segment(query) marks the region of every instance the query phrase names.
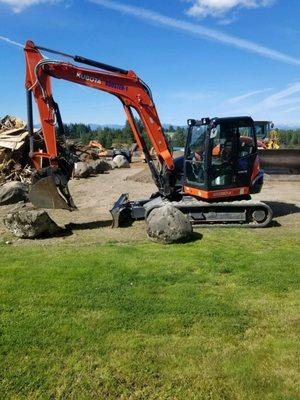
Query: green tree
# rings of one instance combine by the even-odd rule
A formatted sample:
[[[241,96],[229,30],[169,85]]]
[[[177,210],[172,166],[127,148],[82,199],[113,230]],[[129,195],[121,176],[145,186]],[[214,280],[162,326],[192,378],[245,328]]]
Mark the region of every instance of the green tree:
[[[293,147],[295,146],[295,147],[300,144],[299,141],[300,136],[299,132],[295,132],[297,131],[293,132],[291,139],[291,142],[290,142]]]
[[[172,137],[172,143],[173,147],[184,147],[185,145],[187,135],[187,131],[186,129],[178,126],[175,132]]]

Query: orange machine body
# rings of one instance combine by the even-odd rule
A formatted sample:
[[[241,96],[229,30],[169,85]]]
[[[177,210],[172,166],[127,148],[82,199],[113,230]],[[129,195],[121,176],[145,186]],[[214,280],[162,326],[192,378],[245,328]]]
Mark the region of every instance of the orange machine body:
[[[55,125],[55,114],[54,110],[51,83],[51,78],[63,79],[78,84],[109,93],[117,97],[121,102],[123,106],[128,120],[136,141],[140,148],[143,149],[143,145],[132,114],[132,108],[136,111],[143,123],[148,135],[161,163],[165,164],[170,171],[174,169],[173,159],[164,135],[162,126],[157,113],[155,105],[145,85],[133,71],[129,71],[125,74],[84,68],[65,62],[49,60],[43,57],[39,50],[32,41],[27,41],[25,48],[26,68],[26,89],[32,91],[36,101],[47,152],[43,153],[36,152],[31,155],[35,167],[39,169],[41,157],[46,158],[50,160],[50,165],[56,166],[57,148]]]

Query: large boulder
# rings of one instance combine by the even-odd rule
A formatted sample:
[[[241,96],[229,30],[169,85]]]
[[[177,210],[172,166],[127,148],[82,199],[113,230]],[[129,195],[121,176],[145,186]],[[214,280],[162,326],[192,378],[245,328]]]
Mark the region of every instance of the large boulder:
[[[123,155],[118,155],[114,157],[112,162],[113,166],[113,167],[118,168],[130,168],[130,164],[126,157]]]
[[[169,204],[164,205],[153,209],[147,217],[146,220],[146,227],[148,236],[156,241],[167,244],[178,242],[183,242],[188,241],[191,237],[193,231],[192,226],[188,218],[180,211],[176,208]]]
[[[11,181],[13,182],[8,182],[1,186],[0,189],[0,205],[14,204],[19,202],[22,201],[28,201],[28,185],[24,184],[24,183],[16,181]]]
[[[15,236],[21,238],[36,238],[42,236],[51,236],[59,233],[63,231],[50,217],[45,210],[31,210],[26,209],[18,211],[12,212],[8,214],[4,218],[4,223],[7,229]]]
[[[114,148],[113,151],[113,158],[118,155],[122,155],[126,158],[129,163],[130,163],[132,158],[132,154],[130,150],[125,148],[119,149]]]
[[[90,164],[91,167],[93,171],[93,174],[102,174],[112,169],[112,167],[110,163],[104,160],[95,160],[94,162]]]
[[[93,174],[93,170],[92,166],[85,162],[77,162],[76,164],[75,162],[74,172],[73,176],[76,178],[87,178],[91,175]]]

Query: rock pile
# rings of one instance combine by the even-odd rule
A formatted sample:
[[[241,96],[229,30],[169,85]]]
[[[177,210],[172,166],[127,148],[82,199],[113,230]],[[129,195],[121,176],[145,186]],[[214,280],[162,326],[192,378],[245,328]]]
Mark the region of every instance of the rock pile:
[[[90,160],[107,159],[114,159],[118,155],[122,155],[127,159],[130,164],[131,161],[132,151],[127,148],[120,148],[122,149],[115,148],[105,149],[100,143],[95,140],[91,140],[88,145],[82,145],[79,143],[72,140],[67,140],[70,150],[76,157],[80,162],[89,162]]]
[[[112,169],[112,163],[109,162],[105,160],[101,160],[97,160],[88,162],[84,162],[80,161],[75,164],[73,177],[76,178],[87,178],[93,175],[103,174],[103,173],[107,172]]]

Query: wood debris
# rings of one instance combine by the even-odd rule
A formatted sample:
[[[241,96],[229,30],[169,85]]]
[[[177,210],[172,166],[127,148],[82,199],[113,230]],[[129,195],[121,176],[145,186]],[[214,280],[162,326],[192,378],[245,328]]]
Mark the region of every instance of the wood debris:
[[[27,130],[26,123],[17,117],[7,115],[0,119],[0,185],[10,181],[20,181],[26,183],[30,182],[32,170],[29,164],[28,152],[24,151],[24,147],[28,145],[28,136],[29,134]]]

